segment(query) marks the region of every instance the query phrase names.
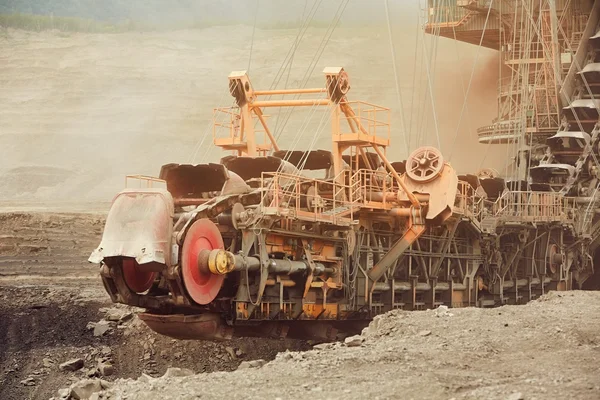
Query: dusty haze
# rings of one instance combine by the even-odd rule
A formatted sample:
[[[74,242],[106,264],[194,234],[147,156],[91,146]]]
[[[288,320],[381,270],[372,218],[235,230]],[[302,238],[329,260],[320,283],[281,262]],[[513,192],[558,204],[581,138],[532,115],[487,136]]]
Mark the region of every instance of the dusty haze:
[[[65,201],[107,201],[124,186],[124,174],[157,175],[161,165],[168,162],[197,163],[217,160],[226,154],[211,145],[211,108],[232,104],[227,89],[227,75],[231,70],[247,69],[253,28],[250,24],[170,31],[105,34],[66,33],[55,31],[36,33],[7,29],[0,37],[0,196],[4,200]],[[415,61],[418,8],[415,3],[407,5],[392,4],[393,37],[410,149],[405,147],[397,98],[383,2],[375,2],[369,7],[354,1],[349,4],[341,24],[335,31],[310,77],[308,86],[323,86],[322,69],[326,66],[344,66],[350,75],[352,87],[349,97],[388,106],[392,109],[392,145],[387,154],[393,160],[404,159],[410,150],[422,144],[437,145],[432,109],[423,65]],[[434,98],[442,150],[460,172],[475,172],[482,165],[500,167],[505,164],[505,150],[477,144],[475,128],[490,123],[496,112],[497,53],[486,49],[480,50],[468,101],[455,145],[454,138],[477,47],[440,38],[438,42],[434,77]],[[255,32],[249,73],[256,88],[269,88],[299,29],[266,29],[258,27]],[[272,116],[270,124],[279,136],[281,148],[293,147],[300,136],[297,148],[307,148],[314,138],[314,148],[330,148],[329,125],[321,111],[312,114],[307,110],[296,110],[285,125],[276,110],[269,110]],[[311,27],[304,36],[294,56],[287,87],[299,87],[327,28]],[[298,2],[288,8],[285,19],[297,18],[299,24],[305,3]],[[262,2],[257,20],[264,21],[276,19],[275,12]],[[336,7],[329,5],[318,12],[320,20],[327,21],[332,18]],[[417,60],[421,59],[422,44],[418,43]],[[435,43],[426,36],[427,47]]]

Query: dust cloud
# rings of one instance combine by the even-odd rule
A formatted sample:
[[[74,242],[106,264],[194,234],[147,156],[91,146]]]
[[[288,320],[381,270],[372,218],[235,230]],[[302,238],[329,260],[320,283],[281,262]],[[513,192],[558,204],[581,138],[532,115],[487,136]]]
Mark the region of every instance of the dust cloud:
[[[278,87],[323,86],[322,69],[327,66],[343,66],[349,72],[352,88],[348,98],[382,104],[392,109],[392,144],[387,153],[392,160],[404,159],[418,145],[437,145],[437,136],[441,137],[441,149],[460,172],[475,172],[485,159],[486,167],[503,164],[504,152],[476,142],[476,128],[490,123],[496,114],[497,52],[465,44],[426,36],[424,40],[428,49],[435,45],[435,64],[429,66],[434,85],[431,101],[418,29],[420,12],[418,2],[389,2],[395,58],[403,104],[404,130],[400,114],[383,2],[350,1],[336,30],[328,41],[318,61],[314,58],[340,3],[276,2],[261,0],[256,14],[257,28],[253,29],[256,2],[211,2],[209,15],[231,15],[234,25],[188,29],[100,34],[48,31],[40,33],[6,29],[0,40],[0,199],[16,201],[107,201],[124,186],[125,174],[157,175],[161,165],[168,162],[193,163],[216,161],[224,154],[212,146],[212,108],[231,105],[226,76],[233,70],[248,69],[255,88],[269,88],[298,34],[302,17],[316,4],[315,23],[306,30]],[[330,148],[329,125],[324,110],[296,109],[288,120],[286,111],[269,110],[271,127],[278,136],[281,148]],[[463,117],[458,125],[473,64],[477,60]],[[191,15],[203,11],[190,6]],[[275,20],[282,26],[267,26]]]

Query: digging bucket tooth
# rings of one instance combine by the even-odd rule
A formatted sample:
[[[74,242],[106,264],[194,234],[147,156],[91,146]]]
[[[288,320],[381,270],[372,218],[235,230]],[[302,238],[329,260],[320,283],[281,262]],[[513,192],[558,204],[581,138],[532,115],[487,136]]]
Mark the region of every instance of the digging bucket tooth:
[[[147,313],[140,313],[139,318],[144,322],[154,331],[160,334],[174,338],[190,340],[194,339],[215,340],[227,340],[233,338],[233,327],[227,325],[222,319],[220,315],[211,313],[194,315],[184,315],[180,314],[170,315],[163,315]]]

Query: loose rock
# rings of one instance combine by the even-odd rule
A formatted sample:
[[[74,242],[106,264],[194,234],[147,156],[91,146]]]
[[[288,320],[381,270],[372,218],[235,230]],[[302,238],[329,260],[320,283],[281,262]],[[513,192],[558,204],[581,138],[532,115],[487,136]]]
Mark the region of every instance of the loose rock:
[[[236,353],[234,349],[235,348],[229,347],[225,347],[226,352],[227,352],[232,360],[235,360],[237,357]]]
[[[105,363],[99,363],[97,368],[100,375],[105,376],[109,376],[113,374],[114,372],[114,368],[112,364],[107,362]]]
[[[109,322],[109,321],[102,320],[95,324],[93,334],[96,338],[102,336],[111,330],[111,326]]]
[[[183,377],[193,375],[194,373],[191,369],[181,368],[169,367],[163,376],[164,377]]]
[[[34,386],[36,383],[34,378],[30,377],[26,379],[21,381],[20,383],[25,386]]]
[[[48,358],[43,358],[42,361],[42,365],[47,368],[50,368],[54,366],[54,361]]]
[[[262,359],[261,359],[249,361],[244,361],[238,366],[238,370],[244,369],[255,368],[259,368],[266,364],[266,361]]]
[[[71,386],[69,395],[71,399],[80,400],[88,400],[92,394],[98,392],[102,390],[102,387],[98,379],[88,379],[77,382]]]
[[[134,314],[129,311],[114,308],[110,308],[106,313],[104,319],[108,321],[119,322],[124,322],[132,318]]]
[[[449,311],[449,310],[448,306],[442,305],[441,305],[436,309],[435,310],[435,315],[438,317],[450,317],[454,315]]]
[[[365,340],[364,336],[356,335],[355,336],[347,337],[344,341],[345,345],[349,347],[355,347],[360,346]]]
[[[80,358],[76,358],[78,359],[73,359],[60,364],[59,369],[62,371],[76,371],[80,369],[84,366],[84,360]]]

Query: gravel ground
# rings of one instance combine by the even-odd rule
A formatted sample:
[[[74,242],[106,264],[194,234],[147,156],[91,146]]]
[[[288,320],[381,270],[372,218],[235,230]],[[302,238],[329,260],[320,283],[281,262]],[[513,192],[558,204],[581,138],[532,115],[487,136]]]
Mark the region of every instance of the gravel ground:
[[[171,366],[183,367],[198,373],[236,369],[241,362],[258,358],[272,360],[278,352],[288,349],[303,350],[310,348],[303,340],[237,339],[227,342],[195,341],[177,341],[153,333],[136,317],[111,329],[102,336],[95,336],[88,324],[100,321],[112,310],[131,312],[128,308],[112,304],[101,283],[96,266],[88,263],[87,258],[94,247],[98,245],[104,220],[104,213],[50,212],[46,211],[24,212],[0,212],[0,400],[47,399],[55,395],[58,389],[93,374],[101,358],[107,354],[115,371],[102,379],[137,378],[142,372],[151,376],[161,376]],[[84,365],[75,371],[60,371],[59,364],[74,358],[82,358]]]
[[[82,279],[59,282],[60,278],[46,276],[44,284],[34,279],[27,282],[0,280],[0,400],[47,399],[55,395],[59,389],[92,375],[110,381],[119,378],[137,378],[143,373],[149,376],[162,376],[168,368],[173,366],[186,368],[197,373],[235,370],[241,362],[258,358],[271,360],[280,352],[288,349],[303,350],[310,348],[304,341],[249,338],[243,338],[225,342],[201,341],[178,341],[153,333],[136,316],[122,323],[112,322],[112,328],[102,335],[96,337],[93,324],[104,319],[108,313],[131,313],[131,308],[124,306],[111,304],[98,279],[90,280]],[[83,365],[74,371],[61,371],[59,367],[61,363],[81,357]],[[103,376],[96,371],[100,363],[106,361],[112,365],[114,371],[108,376]]]
[[[311,351],[280,353],[275,360],[261,367],[187,376],[154,378],[143,376],[136,380],[119,380],[116,385],[101,394],[100,399],[156,400],[177,399],[335,399],[386,399],[395,398],[418,399],[600,399],[600,377],[598,371],[600,354],[600,292],[573,292],[552,292],[529,304],[491,309],[454,309],[447,312],[426,311],[418,312],[394,311],[376,319],[355,342],[365,341],[357,346],[341,344],[321,345]]]

